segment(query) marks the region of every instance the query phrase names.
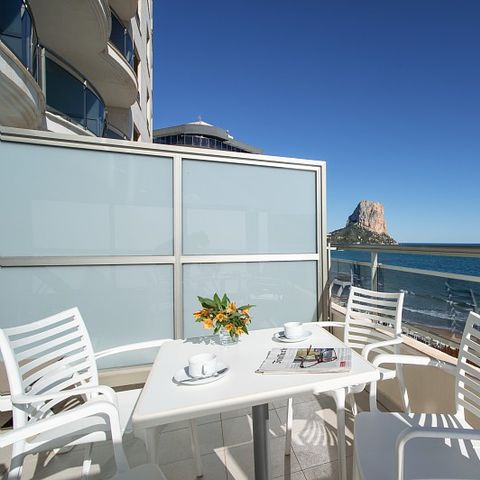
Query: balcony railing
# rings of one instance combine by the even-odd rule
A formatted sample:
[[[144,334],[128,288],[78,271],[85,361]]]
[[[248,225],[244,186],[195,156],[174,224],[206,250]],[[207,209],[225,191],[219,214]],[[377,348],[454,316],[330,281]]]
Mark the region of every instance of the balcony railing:
[[[406,333],[422,341],[442,349],[458,349],[464,325],[469,311],[480,311],[480,246],[420,245],[376,246],[338,245],[332,246],[330,275],[332,302],[342,304],[346,300],[350,284],[381,291],[402,291],[406,292],[403,319]]]
[[[60,58],[42,47],[41,66],[37,80],[41,86],[45,96],[48,110],[78,125],[100,137],[104,135],[106,112],[103,100],[86,78]]]
[[[134,68],[135,59],[135,55],[133,41],[129,31],[127,27],[123,25],[113,11],[111,13],[112,23],[110,39],[114,45],[125,58],[132,68]]]
[[[28,70],[30,73],[35,74],[36,66],[36,48],[38,41],[35,27],[27,4],[22,0],[3,0],[0,3],[0,40],[8,46],[8,47],[16,56]]]

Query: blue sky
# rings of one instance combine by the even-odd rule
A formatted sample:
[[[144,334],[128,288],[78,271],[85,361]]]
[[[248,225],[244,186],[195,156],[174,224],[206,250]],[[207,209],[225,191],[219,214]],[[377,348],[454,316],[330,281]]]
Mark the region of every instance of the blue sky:
[[[330,229],[341,227],[360,199],[384,202],[390,232],[398,241],[480,243],[480,0],[362,0],[333,0],[179,1],[154,3],[154,124],[156,128],[196,120],[199,114],[206,121],[228,129],[236,138],[264,149],[264,153],[326,160],[328,176],[328,221]]]

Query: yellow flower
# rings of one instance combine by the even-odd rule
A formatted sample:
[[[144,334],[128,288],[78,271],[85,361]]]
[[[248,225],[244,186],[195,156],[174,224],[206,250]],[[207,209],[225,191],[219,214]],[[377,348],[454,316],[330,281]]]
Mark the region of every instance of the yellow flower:
[[[234,325],[230,323],[229,323],[225,326],[225,330],[228,332],[230,332],[234,327]]]
[[[237,327],[236,330],[236,334],[238,335],[242,335],[244,332],[242,328],[243,327]]]
[[[199,318],[203,316],[203,310],[199,310],[201,311],[197,311],[193,313],[193,315],[195,318]]]
[[[249,314],[249,310],[248,308],[246,309],[241,310],[241,313],[245,315],[248,315]]]
[[[205,329],[209,329],[213,328],[213,322],[212,320],[207,318],[208,319],[203,320],[203,326]]]
[[[251,322],[251,318],[248,316],[246,316],[243,320],[245,324],[249,324]]]
[[[226,319],[226,317],[224,313],[220,312],[216,315],[216,318],[215,316],[216,321],[220,321],[220,322]]]
[[[235,312],[237,309],[237,308],[236,304],[232,302],[232,303],[229,304],[226,309],[226,312],[229,313]]]

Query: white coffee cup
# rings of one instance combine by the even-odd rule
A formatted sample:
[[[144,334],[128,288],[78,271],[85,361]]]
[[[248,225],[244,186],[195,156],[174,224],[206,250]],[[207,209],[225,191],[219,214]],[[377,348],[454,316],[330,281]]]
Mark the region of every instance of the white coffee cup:
[[[284,324],[284,334],[286,338],[291,339],[299,338],[303,336],[304,334],[304,328],[302,323],[300,322],[288,322]]]
[[[194,378],[207,377],[213,375],[217,370],[217,358],[215,354],[211,353],[204,353],[195,355],[189,358],[188,363],[188,372],[190,376]]]

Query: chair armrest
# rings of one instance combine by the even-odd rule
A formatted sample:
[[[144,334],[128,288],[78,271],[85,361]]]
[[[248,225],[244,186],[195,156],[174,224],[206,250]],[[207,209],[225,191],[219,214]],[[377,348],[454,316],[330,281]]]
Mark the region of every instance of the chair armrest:
[[[447,371],[452,374],[455,374],[456,370],[456,367],[445,362],[438,360],[425,356],[410,355],[398,354],[379,354],[371,363],[376,367],[380,366],[380,365],[389,363],[407,365],[428,366],[432,366],[440,368]]]
[[[460,428],[446,428],[424,427],[408,427],[401,432],[397,437],[396,444],[396,464],[397,480],[404,480],[405,447],[408,442],[409,441],[415,438],[439,438],[452,439],[475,440],[480,440],[480,430]]]
[[[411,365],[424,366],[432,366],[440,368],[447,371],[449,373],[455,375],[456,369],[454,366],[439,360],[434,359],[426,356],[409,355],[399,354],[380,354],[375,357],[372,363],[374,367],[378,367],[383,364]],[[369,400],[370,411],[378,411],[376,395],[377,395],[377,382],[372,382],[370,385]]]
[[[311,322],[322,327],[334,327],[345,328],[345,322],[324,321],[323,321],[319,321],[321,322]]]
[[[94,354],[95,359],[97,360],[105,357],[127,352],[145,349],[156,348],[161,347],[164,343],[170,341],[174,341],[171,339],[160,339],[158,340],[148,341],[130,344],[123,345],[98,352]]]
[[[12,410],[12,406],[11,397],[10,395],[0,395],[0,412],[7,412]]]
[[[31,422],[25,426],[4,432],[0,436],[0,448],[10,445],[20,440],[24,440],[36,435],[59,427],[82,418],[85,418],[93,415],[104,414],[108,415],[111,423],[118,422],[118,412],[115,405],[107,401],[99,401],[80,405],[74,409],[61,412],[41,420]]]
[[[115,405],[116,403],[116,392],[111,388],[104,385],[98,385],[96,386],[85,386],[57,392],[53,392],[40,395],[16,395],[11,397],[11,401],[13,405],[21,405],[43,403],[53,400],[63,400],[74,396],[90,394],[97,394],[104,395],[108,401]]]
[[[392,345],[400,344],[404,341],[401,337],[397,337],[389,340],[381,341],[368,344],[363,348],[361,353],[364,358],[367,359],[370,352],[375,349],[384,347]]]

